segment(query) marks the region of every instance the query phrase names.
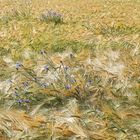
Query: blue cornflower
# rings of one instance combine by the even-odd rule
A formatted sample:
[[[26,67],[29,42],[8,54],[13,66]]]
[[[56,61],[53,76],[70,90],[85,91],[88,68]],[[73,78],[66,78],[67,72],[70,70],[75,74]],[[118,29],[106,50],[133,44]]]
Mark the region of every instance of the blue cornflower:
[[[24,100],[20,99],[16,101],[19,103],[22,103],[23,101]]]
[[[15,66],[17,70],[22,66],[22,64],[18,62],[17,62]]]
[[[47,65],[45,65],[44,68],[45,71],[48,71],[49,70],[49,66]]]
[[[66,89],[70,89],[72,87],[70,85],[66,85],[65,87]]]
[[[91,80],[87,81],[90,83],[88,84],[92,84],[93,81]]]
[[[48,87],[48,84],[47,83],[43,83],[42,82],[41,87],[46,88]]]
[[[24,100],[24,102],[28,103],[32,102],[28,99]]]
[[[65,66],[64,69],[65,70],[67,71],[68,70],[68,66]]]
[[[71,79],[70,81],[71,83],[75,83],[77,81],[75,79]]]

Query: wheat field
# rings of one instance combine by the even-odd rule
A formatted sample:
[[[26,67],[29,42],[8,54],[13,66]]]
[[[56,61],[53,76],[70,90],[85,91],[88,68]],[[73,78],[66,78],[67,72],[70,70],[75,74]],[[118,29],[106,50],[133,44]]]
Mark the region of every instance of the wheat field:
[[[140,140],[140,0],[47,0],[0,0],[0,140]]]

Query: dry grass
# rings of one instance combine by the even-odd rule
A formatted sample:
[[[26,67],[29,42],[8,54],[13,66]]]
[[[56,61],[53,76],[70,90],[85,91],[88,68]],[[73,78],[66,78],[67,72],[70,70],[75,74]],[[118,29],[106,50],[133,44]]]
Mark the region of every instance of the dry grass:
[[[55,90],[50,86],[44,89],[33,84],[31,86],[30,92],[36,95],[36,99],[44,97],[38,101],[33,100],[27,113],[28,114],[18,112],[13,110],[6,111],[2,111],[1,118],[3,120],[0,125],[2,130],[7,136],[17,138],[22,136],[14,132],[12,123],[14,122],[15,128],[21,131],[24,138],[30,137],[32,139],[38,138],[43,139],[83,139],[106,139],[110,140],[115,139],[133,139],[138,140],[140,132],[139,129],[139,119],[140,115],[138,110],[140,106],[139,101],[139,93],[140,87],[139,80],[140,76],[139,69],[140,65],[139,61],[140,57],[139,52],[136,48],[130,49],[113,50],[109,48],[101,52],[101,50],[96,50],[94,54],[88,50],[77,54],[73,54],[75,58],[71,62],[68,52],[61,54],[58,53],[50,55],[49,57],[53,62],[51,63],[55,66],[61,65],[60,61],[63,61],[63,64],[69,66],[71,73],[77,82],[71,85],[71,89],[62,88],[62,84],[66,79],[62,76],[63,70],[59,69],[59,75],[61,79],[62,83],[57,78],[53,79],[54,71],[50,68],[50,73],[47,74],[47,79],[41,79],[49,83],[51,80],[54,84]],[[12,104],[5,103],[6,108],[14,108],[16,101],[11,102],[10,97],[13,97],[14,88],[18,86],[22,86],[22,82],[26,80],[22,67],[18,73],[14,70],[12,80],[15,84],[8,89],[5,90],[8,85],[1,81],[1,90],[5,92],[4,100]],[[39,65],[34,65],[32,60],[30,64],[34,70],[38,77],[44,77],[43,67],[46,62],[46,58],[42,60],[40,55],[36,55],[36,60],[34,57],[34,62],[39,62]],[[23,60],[24,67],[28,67],[29,60]],[[33,120],[38,113],[43,115],[38,119]],[[93,80],[91,84],[85,79],[89,77]],[[79,93],[75,92],[78,86]],[[41,123],[43,123],[43,127],[39,127]],[[34,131],[34,127],[38,127],[36,131]],[[41,59],[40,63],[37,59]],[[18,108],[25,109],[19,106]],[[54,59],[57,58],[57,61]],[[45,118],[45,120],[41,118]]]
[[[139,16],[140,0],[82,0],[30,0],[23,1],[19,0],[0,0],[0,92],[0,140],[54,140],[139,140],[140,138],[140,84],[140,45],[140,21]],[[42,14],[46,11],[51,9],[63,15],[63,23],[56,25],[52,22],[47,23],[40,19]]]
[[[7,137],[8,140],[10,138],[14,140],[19,139],[26,137],[27,134],[29,138],[30,137],[37,137],[37,132],[39,127],[41,127],[41,124],[45,123],[45,122],[42,116],[35,116],[33,117],[28,115],[22,111],[12,110],[1,110],[0,119],[0,130],[1,136],[6,137]]]
[[[139,0],[128,1],[110,0],[112,1],[92,0],[74,0],[70,1],[64,0],[60,1],[58,0],[44,1],[40,0],[28,1],[28,0],[24,2],[19,0],[18,1],[14,0],[11,1],[7,0],[1,0],[1,7],[0,5],[1,13],[1,32],[0,32],[2,48],[4,45],[5,51],[10,49],[11,53],[14,55],[25,48],[32,48],[37,50],[44,47],[48,49],[59,50],[64,50],[70,47],[76,50],[78,46],[78,48],[89,46],[92,44],[95,46],[103,46],[107,44],[113,42],[120,42],[125,41],[131,44],[140,42],[139,34],[140,22],[139,18],[140,12],[139,13],[140,5]],[[53,24],[48,24],[44,22],[40,21],[40,17],[43,12],[51,9],[57,11],[63,15],[64,19],[64,24],[56,26]]]

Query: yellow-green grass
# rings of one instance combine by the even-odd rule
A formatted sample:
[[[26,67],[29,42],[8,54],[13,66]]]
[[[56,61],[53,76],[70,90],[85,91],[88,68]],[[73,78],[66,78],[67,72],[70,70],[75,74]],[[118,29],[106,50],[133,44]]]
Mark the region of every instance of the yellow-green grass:
[[[0,106],[1,110],[0,119],[0,136],[11,140],[14,139],[18,140],[22,138],[26,140],[29,138],[32,140],[57,139],[96,140],[107,140],[120,139],[129,140],[127,139],[139,140],[140,136],[139,126],[140,124],[139,114],[140,104],[140,74],[139,70],[140,64],[140,48],[130,48],[113,50],[109,48],[105,50],[101,49],[96,49],[95,51],[85,50],[82,52],[73,54],[73,57],[69,57],[71,52],[44,54],[43,55],[31,52],[29,56],[25,55],[21,63],[24,66],[16,66],[15,61],[8,57],[3,57],[3,66],[5,66],[5,75],[9,74],[10,75],[8,79],[4,78],[0,81]],[[23,102],[19,102],[19,100],[25,100],[29,98],[31,102],[27,103]],[[49,66],[49,70],[45,71],[44,67],[45,65]],[[45,88],[42,86],[42,82],[48,84]],[[29,86],[27,86],[22,83],[29,82]],[[70,88],[66,88],[64,87],[70,84]],[[37,81],[33,80],[35,78],[39,79]],[[68,70],[64,69],[67,65]],[[56,70],[52,67],[58,68]],[[70,80],[75,79],[74,82]]]
[[[0,113],[0,140],[29,140],[47,140],[51,139],[66,140],[139,140],[140,136],[140,112],[139,114],[140,106],[140,45],[140,0],[30,0],[0,0]],[[50,22],[41,21],[41,15],[46,11],[51,9],[63,15],[63,23],[57,24]],[[45,65],[49,66],[49,70],[44,70]],[[23,102],[29,98],[31,102]],[[42,82],[50,85],[45,87]],[[24,85],[28,80],[29,86]],[[74,82],[71,82],[71,78],[75,78]],[[68,71],[64,68],[68,67]]]
[[[76,50],[86,47],[93,48],[96,46],[107,46],[113,42],[118,43],[123,42],[127,42],[131,44],[139,43],[140,39],[139,37],[140,27],[140,0],[129,0],[125,1],[121,0],[69,0],[71,1],[65,0],[42,0],[25,1],[17,0],[1,0],[0,7],[1,14],[0,27],[1,45],[0,47],[2,56],[8,50],[15,54],[22,50],[26,48],[33,48],[34,50],[38,50],[42,48],[51,49],[57,51],[61,51],[70,47]],[[41,14],[46,11],[51,9],[57,11],[62,14],[64,19],[64,23],[59,25],[55,25],[52,23],[46,23],[40,20]]]

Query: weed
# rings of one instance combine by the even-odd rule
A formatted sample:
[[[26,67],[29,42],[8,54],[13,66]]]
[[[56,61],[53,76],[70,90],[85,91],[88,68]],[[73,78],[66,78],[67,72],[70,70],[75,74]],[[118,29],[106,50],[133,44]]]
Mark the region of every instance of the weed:
[[[12,140],[19,139],[43,140],[48,139],[67,139],[75,140],[79,139],[90,140],[94,139],[107,140],[120,139],[127,140],[140,140],[140,132],[139,128],[140,124],[139,118],[140,102],[140,69],[139,24],[139,8],[140,10],[139,0],[120,1],[118,0],[105,1],[101,0],[75,0],[71,1],[61,0],[44,1],[40,0],[10,0],[1,0],[0,7],[0,99],[0,139]],[[56,9],[47,11],[42,13],[45,9]],[[54,26],[57,24],[62,26]]]
[[[52,10],[48,10],[50,11],[44,12],[41,16],[41,20],[45,21],[46,22],[52,22],[56,24],[62,23],[63,22],[63,18],[61,14]]]

